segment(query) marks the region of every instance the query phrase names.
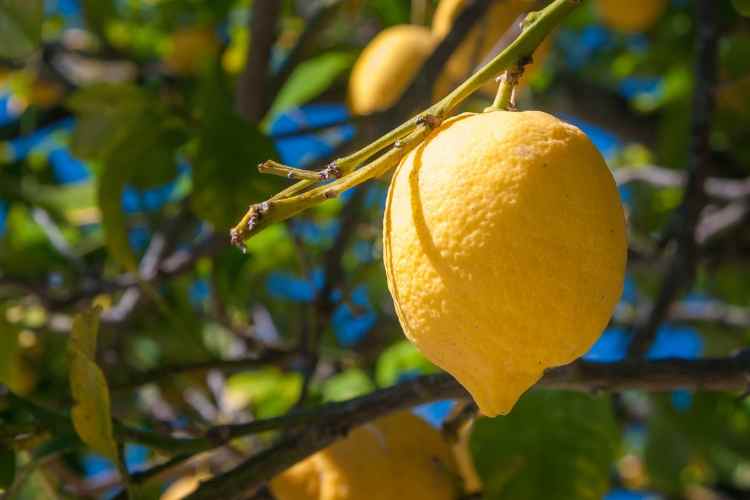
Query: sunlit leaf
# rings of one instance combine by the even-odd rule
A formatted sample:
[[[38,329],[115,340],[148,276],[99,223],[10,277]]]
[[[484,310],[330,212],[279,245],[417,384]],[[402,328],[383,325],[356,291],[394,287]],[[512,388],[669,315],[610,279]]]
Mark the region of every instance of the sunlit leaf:
[[[277,96],[272,106],[269,117],[286,109],[306,103],[319,95],[329,88],[332,83],[351,67],[355,59],[353,54],[346,52],[328,52],[315,57],[300,64],[295,70]]]
[[[509,415],[492,418],[482,418],[476,422],[470,442],[477,469],[484,485],[484,498],[488,500],[504,499],[523,500],[548,499],[552,491],[556,500],[601,500],[609,485],[610,466],[615,456],[618,439],[617,428],[608,398],[596,398],[578,393],[543,391],[534,391],[524,395]]]
[[[357,369],[349,369],[328,379],[323,383],[322,388],[323,397],[325,401],[342,401],[366,394],[374,390],[375,386],[372,380],[364,371]]]
[[[0,57],[15,59],[26,57],[32,53],[40,43],[44,6],[43,0],[0,0]]]
[[[230,399],[236,407],[251,405],[256,415],[260,418],[276,416],[285,412],[294,404],[299,396],[302,386],[302,377],[295,373],[285,373],[276,368],[269,368],[261,370],[240,373],[233,376],[227,381],[227,389]]]
[[[383,351],[378,360],[376,367],[376,381],[380,387],[384,387],[389,386],[395,383],[403,376],[411,376],[437,372],[437,368],[424,357],[410,341],[402,340],[393,344]]]

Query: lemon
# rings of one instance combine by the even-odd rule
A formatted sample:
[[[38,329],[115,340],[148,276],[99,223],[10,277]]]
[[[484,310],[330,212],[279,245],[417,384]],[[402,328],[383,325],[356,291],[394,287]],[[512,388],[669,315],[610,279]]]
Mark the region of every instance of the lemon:
[[[477,65],[483,62],[490,54],[500,39],[520,15],[534,8],[534,0],[504,0],[494,2],[486,14],[468,34],[446,63],[443,78],[437,81],[435,92],[436,98],[441,98],[448,93],[471,74]],[[466,4],[468,0],[442,0],[438,5],[433,18],[432,30],[436,37],[442,38],[450,32],[455,21]],[[497,89],[497,85],[491,81],[482,90],[488,93],[494,93]],[[541,49],[536,57],[536,62],[542,60],[542,53],[547,49]]]
[[[450,448],[438,431],[421,419],[408,412],[401,412],[377,420],[356,429],[347,437],[293,467],[271,481],[271,489],[277,500],[358,500],[407,498],[411,500],[451,500],[456,498],[456,473]]]
[[[319,453],[301,462],[297,463],[271,482],[271,486],[274,496],[277,500],[307,500],[320,499],[320,489],[321,475],[319,472],[322,466],[320,460],[320,453]]]
[[[634,33],[646,31],[658,20],[665,11],[668,5],[668,0],[634,0],[630,1],[620,0],[598,0],[596,4],[599,16],[603,24],[613,29],[626,33]]]
[[[428,359],[453,375],[471,394],[484,415],[492,416],[509,412],[521,394],[539,380],[545,368],[566,364],[585,353],[603,331],[619,298],[623,282],[627,250],[624,214],[613,178],[599,152],[582,131],[544,112],[496,112],[480,114],[463,114],[446,121],[400,163],[391,181],[384,216],[384,261],[388,284],[404,333]]]
[[[354,114],[363,115],[386,109],[395,103],[415,76],[434,48],[436,40],[428,28],[411,25],[399,25],[387,29],[381,32],[367,45],[358,58],[352,70],[349,82],[348,95],[349,106]]]
[[[191,27],[176,31],[171,35],[167,45],[167,50],[163,60],[166,67],[171,73],[178,75],[193,75],[201,71],[219,51],[219,42],[215,33],[212,29],[197,27]]]

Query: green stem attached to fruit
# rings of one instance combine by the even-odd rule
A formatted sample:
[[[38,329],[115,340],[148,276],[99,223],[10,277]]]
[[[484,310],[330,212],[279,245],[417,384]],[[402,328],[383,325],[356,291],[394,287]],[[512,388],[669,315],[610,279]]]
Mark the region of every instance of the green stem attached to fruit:
[[[554,0],[545,9],[527,14],[522,33],[503,51],[444,98],[429,108],[353,154],[336,160],[322,171],[302,174],[303,171],[274,162],[267,162],[261,165],[261,171],[303,179],[264,202],[252,205],[240,221],[230,232],[232,243],[241,247],[249,236],[273,223],[285,220],[311,207],[336,196],[366,181],[379,176],[396,166],[404,156],[424,140],[432,129],[443,120],[459,105],[482,86],[510,67],[528,60],[547,35],[553,31],[569,13],[578,6],[581,0]],[[500,86],[504,94],[495,101],[504,108],[509,104],[512,92]],[[312,187],[319,182],[336,178],[332,182],[316,187]],[[370,159],[390,147],[388,151],[375,159]],[[509,81],[507,85],[512,87],[513,82]]]

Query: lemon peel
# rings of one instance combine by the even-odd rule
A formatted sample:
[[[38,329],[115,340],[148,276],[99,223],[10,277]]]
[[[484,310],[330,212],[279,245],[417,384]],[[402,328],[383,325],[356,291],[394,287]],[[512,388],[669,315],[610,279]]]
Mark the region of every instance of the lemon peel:
[[[443,439],[439,431],[420,418],[408,412],[400,412],[377,420],[353,430],[348,437],[319,452],[293,467],[271,481],[270,485],[272,492],[278,500],[358,500],[406,498],[416,500],[454,500],[458,491],[456,481],[457,475],[450,447]]]
[[[546,368],[566,364],[585,353],[604,330],[622,291],[627,249],[624,214],[614,180],[598,150],[580,129],[540,111],[515,112],[496,111],[482,114],[462,114],[446,121],[400,163],[391,181],[384,216],[383,239],[385,269],[389,288],[404,333],[428,359],[454,376],[471,394],[484,415],[507,414],[521,395],[539,380]]]

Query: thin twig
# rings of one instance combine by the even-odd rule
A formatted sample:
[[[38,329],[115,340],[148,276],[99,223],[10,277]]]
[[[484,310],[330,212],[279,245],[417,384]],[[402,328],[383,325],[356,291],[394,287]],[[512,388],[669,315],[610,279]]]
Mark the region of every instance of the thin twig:
[[[284,365],[299,357],[299,353],[290,351],[269,349],[256,356],[233,360],[212,360],[160,367],[146,372],[127,374],[126,378],[112,384],[112,390],[116,391],[129,389],[150,383],[154,383],[166,378],[186,373],[204,370],[221,370],[230,373],[234,371],[247,370],[270,365]]]
[[[421,113],[403,123],[354,154],[334,161],[343,177],[326,186],[312,187],[316,182],[309,180],[303,180],[262,202],[251,205],[241,219],[230,231],[230,242],[244,248],[244,241],[254,233],[273,223],[285,220],[342,192],[380,175],[395,167],[402,157],[424,140],[431,130],[485,83],[501,72],[520,60],[529,57],[545,38],[579,3],[574,0],[555,0],[544,9],[536,13],[525,26],[522,34],[494,59],[451,92],[444,98]],[[391,147],[388,152],[372,160],[373,156]]]

